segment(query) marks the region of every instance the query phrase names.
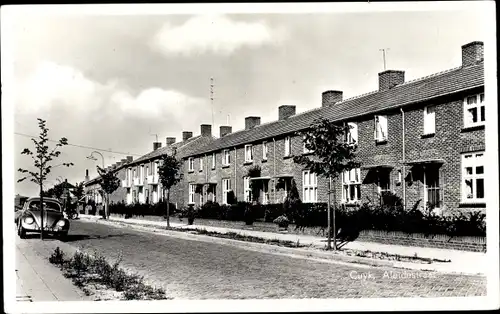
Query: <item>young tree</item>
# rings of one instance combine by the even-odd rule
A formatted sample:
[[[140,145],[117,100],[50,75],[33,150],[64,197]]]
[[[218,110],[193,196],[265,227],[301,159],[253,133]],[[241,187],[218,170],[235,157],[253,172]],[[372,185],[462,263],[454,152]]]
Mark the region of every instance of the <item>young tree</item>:
[[[294,157],[294,162],[304,166],[317,175],[325,177],[329,179],[328,191],[330,200],[332,180],[334,180],[341,174],[346,171],[359,167],[359,163],[354,161],[356,147],[356,143],[349,143],[344,140],[346,133],[350,131],[350,125],[340,125],[332,122],[325,118],[320,118],[315,120],[307,131],[299,133],[304,139],[306,149],[313,151],[312,156],[303,155]],[[328,249],[331,249],[331,226],[330,219],[331,211],[329,200],[328,205]],[[333,236],[334,248],[336,251],[335,218],[335,210],[333,216]],[[336,203],[334,198],[334,204]]]
[[[40,237],[43,241],[43,227],[44,223],[43,219],[44,215],[43,201],[44,195],[43,187],[48,175],[54,167],[60,166],[64,166],[68,167],[73,165],[73,163],[64,163],[53,166],[50,163],[62,153],[57,149],[68,144],[67,138],[63,137],[59,141],[51,151],[46,143],[49,141],[48,134],[49,130],[46,125],[46,120],[37,118],[40,131],[39,139],[32,138],[32,142],[34,143],[36,151],[34,152],[27,148],[25,148],[20,154],[31,156],[34,162],[34,166],[37,170],[35,171],[19,168],[18,171],[26,175],[16,182],[21,182],[29,178],[31,182],[36,183],[39,187],[41,218],[41,224]]]
[[[83,181],[79,183],[76,183],[75,187],[74,192],[75,197],[80,201],[80,200],[84,195],[85,194],[84,187],[84,183]]]
[[[161,157],[159,168],[158,170],[159,174],[159,180],[162,185],[164,193],[164,195],[166,191],[166,211],[167,227],[169,227],[170,203],[170,189],[178,183],[182,178],[182,173],[180,172],[182,165],[182,161],[178,160],[174,155],[170,155],[166,154]]]
[[[112,171],[108,171],[98,166],[97,165],[97,170],[100,177],[99,183],[101,187],[102,195],[104,199],[105,203],[104,216],[105,219],[109,219],[109,197],[120,185],[120,179],[116,177],[115,173]]]

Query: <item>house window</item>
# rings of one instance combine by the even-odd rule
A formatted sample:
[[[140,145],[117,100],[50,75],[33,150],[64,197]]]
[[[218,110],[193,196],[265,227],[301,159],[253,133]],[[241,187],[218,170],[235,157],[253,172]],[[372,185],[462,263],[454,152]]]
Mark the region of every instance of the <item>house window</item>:
[[[360,192],[361,181],[360,176],[360,168],[356,168],[349,171],[345,171],[342,175],[342,201],[346,203],[350,203],[359,201],[361,197]]]
[[[432,208],[440,208],[440,200],[441,202],[440,194],[439,173],[439,169],[435,167],[429,166],[430,167],[425,167],[424,172],[424,206],[429,206]]]
[[[309,150],[306,146],[306,140],[304,135],[303,140],[303,152],[304,154],[309,153],[313,152],[311,151],[313,150]]]
[[[201,186],[200,201],[200,205],[203,205],[204,203],[204,194],[206,190],[205,191],[205,186]]]
[[[484,94],[477,94],[479,95],[468,96],[464,101],[464,127],[470,127],[480,125],[484,125],[485,121],[485,113]]]
[[[434,105],[432,106],[428,106],[424,108],[424,134],[434,134],[435,132],[435,107]]]
[[[152,201],[153,203],[157,203],[158,201],[158,189],[157,185],[153,185],[152,188]]]
[[[263,156],[262,157],[263,160],[267,160],[268,156],[268,144],[265,140],[262,145]]]
[[[146,199],[145,203],[148,204],[149,204],[149,190],[147,189],[145,189],[145,199]]]
[[[147,175],[151,175],[151,170],[149,166],[150,165],[146,166],[146,173]]]
[[[143,188],[141,185],[138,189],[139,199],[139,203],[144,203],[144,197]]]
[[[137,173],[135,167],[133,170],[133,178],[137,178]]]
[[[189,196],[188,203],[190,204],[194,204],[195,202],[196,185],[194,184],[189,184]]]
[[[252,162],[253,160],[253,158],[252,145],[245,145],[245,162]]]
[[[224,166],[226,166],[230,165],[230,151],[226,149],[226,150],[223,151],[223,162],[222,162]]]
[[[188,170],[190,171],[194,171],[194,158],[190,157],[188,160]]]
[[[264,182],[263,183],[263,204],[268,204],[269,202],[269,195],[268,182],[266,181]]]
[[[468,153],[462,155],[462,200],[465,202],[484,202],[485,198],[484,181],[484,152],[477,152],[475,153]]]
[[[231,189],[230,179],[223,179],[222,182],[222,198],[223,196],[222,203],[224,204],[228,204],[228,194]]]
[[[216,167],[216,153],[213,153],[212,156],[212,169],[215,169]]]
[[[199,164],[200,168],[200,171],[203,171],[203,157],[200,157],[199,161],[200,165]]]
[[[244,192],[245,202],[251,202],[251,196],[250,181],[250,177],[244,177]]]
[[[376,115],[375,118],[375,122],[374,139],[379,142],[383,141],[387,141],[388,130],[387,125],[387,116],[383,115]]]
[[[352,122],[348,122],[349,130],[347,130],[344,136],[344,141],[349,144],[352,144],[357,143],[358,137],[358,131],[357,124]]]
[[[132,199],[134,203],[137,203],[138,202],[137,197],[137,193],[134,189],[132,192]]]
[[[307,203],[316,202],[317,202],[317,179],[316,174],[311,172],[312,171],[306,170],[308,171],[303,171],[303,201]]]
[[[290,156],[291,150],[291,146],[290,142],[291,140],[290,136],[286,136],[288,137],[285,137],[284,142],[285,147],[284,148],[284,156]]]

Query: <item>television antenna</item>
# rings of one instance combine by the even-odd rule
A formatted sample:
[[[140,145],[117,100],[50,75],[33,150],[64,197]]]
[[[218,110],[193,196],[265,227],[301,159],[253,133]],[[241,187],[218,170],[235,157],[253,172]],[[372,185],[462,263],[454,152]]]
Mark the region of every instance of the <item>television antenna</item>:
[[[381,50],[383,54],[384,70],[385,72],[386,68],[386,52],[390,50],[390,48],[385,48],[383,49],[379,49],[380,52]]]

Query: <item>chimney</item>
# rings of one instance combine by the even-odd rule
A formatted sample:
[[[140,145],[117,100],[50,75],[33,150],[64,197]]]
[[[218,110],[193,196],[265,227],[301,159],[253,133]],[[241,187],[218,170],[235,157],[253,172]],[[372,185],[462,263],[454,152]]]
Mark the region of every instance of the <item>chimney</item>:
[[[187,141],[189,139],[193,136],[193,132],[185,131],[182,132],[183,140],[183,141]]]
[[[226,135],[231,133],[232,131],[232,127],[230,126],[220,126],[220,137],[222,137]]]
[[[158,150],[156,149],[161,148],[161,142],[153,142],[153,150]]]
[[[470,66],[476,64],[476,63],[484,60],[484,46],[483,42],[478,41],[474,41],[469,43],[462,46],[462,66],[465,67]]]
[[[122,164],[122,162],[120,161],[115,164],[117,166],[114,168],[117,168],[121,166]]]
[[[167,137],[166,140],[166,146],[169,146],[175,143],[176,142],[176,138],[174,137]]]
[[[330,106],[342,101],[343,97],[343,92],[341,91],[333,90],[329,90],[322,93],[322,107]]]
[[[127,163],[128,162],[127,159],[121,159],[121,164],[123,165]]]
[[[260,123],[261,118],[259,117],[254,116],[250,116],[245,118],[245,130],[248,130],[253,128],[261,124]]]
[[[86,168],[85,181],[89,181],[90,179],[89,174],[89,170],[87,169]]]
[[[201,132],[201,136],[205,136],[209,137],[212,136],[212,126],[208,124],[203,124],[200,126]]]
[[[292,105],[283,105],[278,107],[279,116],[279,120],[283,120],[288,118],[291,116],[295,115],[296,111],[296,107]]]
[[[384,91],[394,87],[394,86],[399,85],[404,83],[404,71],[388,70],[385,71],[380,73],[379,74],[379,91]]]
[[[132,162],[133,160],[133,156],[127,156],[126,160],[128,161],[126,162]]]

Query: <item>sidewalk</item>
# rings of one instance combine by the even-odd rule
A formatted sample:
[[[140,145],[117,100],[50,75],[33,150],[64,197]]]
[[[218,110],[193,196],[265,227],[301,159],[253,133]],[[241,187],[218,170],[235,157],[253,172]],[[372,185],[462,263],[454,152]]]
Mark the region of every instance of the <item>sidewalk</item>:
[[[442,260],[451,260],[451,262],[434,262],[431,264],[401,263],[394,261],[394,267],[406,267],[411,266],[417,268],[422,268],[446,272],[451,272],[471,274],[484,274],[487,268],[485,253],[454,250],[433,248],[393,245],[371,242],[353,241],[344,245],[341,249],[348,249],[364,251],[379,252],[404,256],[417,256],[423,258],[432,258]],[[221,233],[226,233],[233,232],[243,235],[257,237],[267,239],[277,239],[285,241],[299,242],[304,245],[309,245],[321,249],[326,247],[326,241],[325,237],[319,237],[308,235],[302,235],[259,231],[198,225],[197,224],[189,225],[184,223],[170,222],[170,226],[175,228],[190,229],[203,229],[210,231]],[[116,217],[110,217],[109,221],[123,222],[131,224],[145,225],[156,227],[166,227],[166,222],[162,221],[155,221],[136,219],[127,219]],[[94,219],[100,219],[100,216],[80,215],[81,218]]]
[[[43,301],[84,301],[91,300],[82,293],[78,288],[74,286],[70,279],[65,278],[60,270],[56,267],[50,264],[48,260],[37,254],[31,247],[31,245],[36,245],[36,241],[41,241],[37,239],[33,241],[27,240],[21,240],[16,236],[16,301],[36,302]]]

